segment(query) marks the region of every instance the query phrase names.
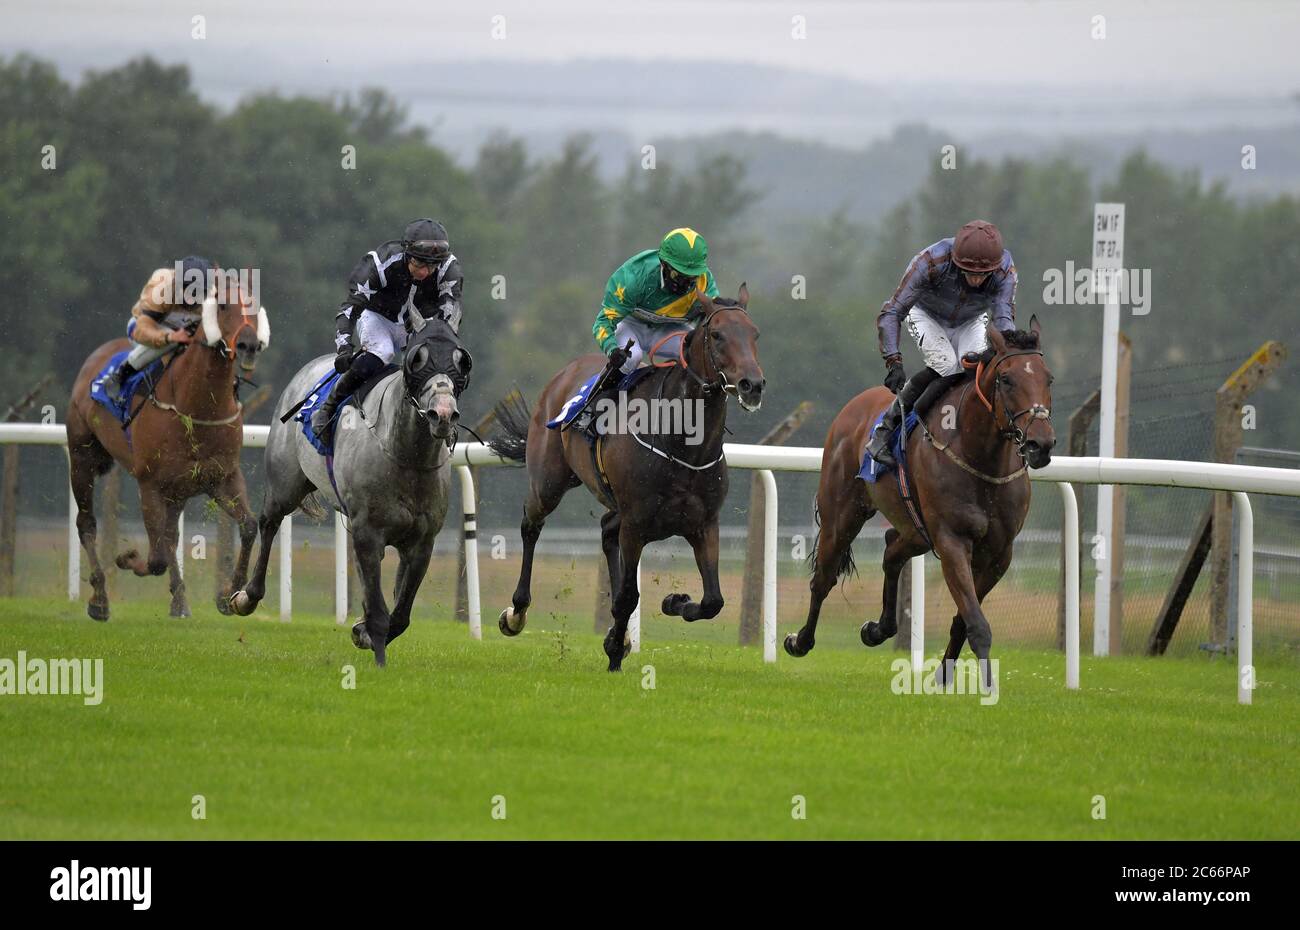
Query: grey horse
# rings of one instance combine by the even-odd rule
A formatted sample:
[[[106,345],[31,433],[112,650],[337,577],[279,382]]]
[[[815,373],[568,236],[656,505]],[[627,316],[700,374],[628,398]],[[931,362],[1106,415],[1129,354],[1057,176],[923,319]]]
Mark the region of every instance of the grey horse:
[[[260,548],[250,582],[230,599],[233,610],[248,616],[266,594],[266,575],[272,543],[283,518],[297,510],[311,492],[348,516],[353,546],[363,590],[363,618],[351,628],[356,647],[373,649],[377,666],[385,666],[387,645],[408,627],[413,603],[428,566],[435,537],[443,523],[448,507],[451,449],[459,413],[456,398],[467,385],[473,360],[449,326],[433,319],[408,343],[401,368],[376,383],[359,406],[344,407],[335,436],[332,482],[325,458],[304,438],[299,422],[281,423],[281,417],[306,396],[332,366],[334,355],[317,357],[296,374],[278,401],[266,449],[266,490],[259,520]],[[388,545],[397,548],[399,559],[392,612],[387,607],[381,587],[381,560]]]

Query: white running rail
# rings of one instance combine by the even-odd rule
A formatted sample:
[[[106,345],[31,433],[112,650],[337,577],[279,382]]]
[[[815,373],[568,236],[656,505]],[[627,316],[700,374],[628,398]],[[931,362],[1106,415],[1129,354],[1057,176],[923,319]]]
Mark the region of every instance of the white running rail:
[[[1056,457],[1048,467],[1030,472],[1032,480],[1059,484],[1064,508],[1063,544],[1066,550],[1066,688],[1079,688],[1079,521],[1077,501],[1072,484],[1156,486],[1205,489],[1232,492],[1236,506],[1239,557],[1237,593],[1238,701],[1249,705],[1255,682],[1252,651],[1253,555],[1253,514],[1248,493],[1261,493],[1300,497],[1300,470],[1187,461],[1085,457]],[[765,490],[763,616],[764,662],[777,661],[777,490],[773,471],[819,472],[822,463],[820,448],[727,444],[723,447],[729,467],[758,469]],[[509,465],[480,442],[458,445],[452,458],[460,475],[466,529],[474,529],[475,494],[469,466]],[[62,424],[0,423],[0,444],[66,445],[66,430]],[[924,654],[924,556],[912,561],[912,663],[919,668]],[[465,541],[470,636],[481,639],[481,619],[477,540],[472,536]],[[346,526],[342,516],[336,514],[335,547],[336,620],[342,624],[346,618],[347,589]],[[71,601],[80,597],[80,547],[75,525],[76,505],[69,495],[68,590]],[[291,614],[291,519],[287,517],[282,531],[280,616],[286,620]],[[269,426],[245,426],[244,445],[263,448],[269,433]],[[639,611],[629,633],[640,647]]]

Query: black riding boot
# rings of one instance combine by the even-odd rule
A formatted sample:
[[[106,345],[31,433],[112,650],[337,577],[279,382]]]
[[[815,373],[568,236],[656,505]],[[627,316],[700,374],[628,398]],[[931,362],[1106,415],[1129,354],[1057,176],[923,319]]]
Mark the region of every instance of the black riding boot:
[[[912,409],[923,422],[931,407],[955,384],[963,380],[967,376],[965,370],[951,375],[938,377],[930,382],[914,403]]]
[[[940,376],[927,366],[909,378],[887,411],[880,424],[873,433],[867,448],[868,454],[881,465],[887,468],[897,467],[897,463],[889,449],[889,440],[894,430],[902,423],[914,404],[933,380]]]
[[[358,355],[349,369],[336,380],[327,398],[312,415],[311,423],[314,432],[327,447],[333,444],[334,416],[340,404],[354,393],[371,377],[384,367],[382,360],[370,353],[366,352]]]
[[[584,406],[570,423],[569,426],[587,434],[594,440],[596,436],[596,424],[598,417],[598,400],[615,398],[618,386],[623,376],[621,366],[626,359],[611,357],[594,386]]]

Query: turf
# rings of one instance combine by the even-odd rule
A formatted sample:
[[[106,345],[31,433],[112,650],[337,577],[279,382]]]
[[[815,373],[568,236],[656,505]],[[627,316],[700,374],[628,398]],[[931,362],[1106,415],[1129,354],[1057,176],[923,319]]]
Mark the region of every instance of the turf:
[[[764,666],[759,650],[722,643],[702,624],[648,621],[645,648],[610,676],[589,622],[539,617],[519,638],[506,640],[489,621],[480,643],[451,621],[421,619],[391,648],[389,668],[381,670],[328,618],[228,619],[197,603],[195,620],[167,620],[153,607],[116,605],[111,623],[92,623],[76,603],[23,599],[0,603],[0,656],[103,658],[105,698],[95,707],[74,696],[0,696],[0,838],[1296,838],[1300,833],[1300,797],[1293,788],[1300,747],[1300,661],[1287,652],[1262,656],[1254,706],[1235,703],[1233,665],[1219,658],[1082,660],[1082,691],[1066,692],[1059,653],[1001,650],[999,701],[986,706],[974,695],[896,695],[891,689],[893,652],[823,643],[807,658]],[[194,796],[203,795],[206,819],[193,818]],[[355,666],[355,689],[342,687],[347,665]],[[1097,795],[1105,798],[1105,820],[1093,817]],[[798,795],[807,818],[794,818]]]

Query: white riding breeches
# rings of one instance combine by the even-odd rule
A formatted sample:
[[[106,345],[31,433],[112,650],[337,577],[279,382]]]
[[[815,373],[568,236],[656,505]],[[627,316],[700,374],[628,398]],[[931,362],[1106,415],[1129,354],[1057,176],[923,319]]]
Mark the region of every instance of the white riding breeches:
[[[620,347],[624,347],[630,339],[634,343],[629,357],[622,369],[624,374],[630,373],[642,363],[651,364],[653,360],[677,360],[681,350],[681,340],[694,328],[690,323],[674,322],[663,325],[654,325],[629,317],[624,318],[615,328],[615,337]],[[646,355],[660,342],[651,359],[646,359]],[[665,338],[680,334],[678,338]]]
[[[136,371],[140,371],[158,359],[179,349],[179,343],[170,343],[157,347],[136,343],[126,358],[126,362]],[[166,330],[175,330],[183,327],[196,319],[195,313],[187,311],[171,311],[158,324]],[[128,321],[127,336],[134,341],[133,335],[137,320],[133,317]]]
[[[907,322],[908,328],[923,355],[926,365],[942,377],[962,372],[961,359],[967,353],[981,353],[988,347],[987,334],[989,318],[987,313],[959,326],[945,327],[919,307],[913,307],[908,315]]]
[[[403,321],[394,322],[379,314],[365,308],[356,322],[354,334],[361,351],[370,353],[378,357],[386,364],[391,362],[399,350],[405,347],[407,340],[407,331]]]

